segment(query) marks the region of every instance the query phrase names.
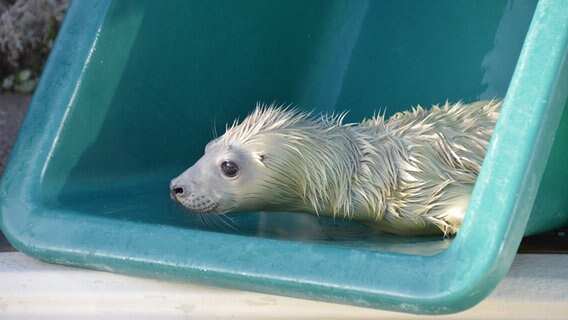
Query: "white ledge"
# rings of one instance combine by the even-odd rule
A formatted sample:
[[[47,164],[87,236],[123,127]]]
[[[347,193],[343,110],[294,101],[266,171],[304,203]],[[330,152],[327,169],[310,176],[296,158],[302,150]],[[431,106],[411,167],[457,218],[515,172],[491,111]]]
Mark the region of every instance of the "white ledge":
[[[0,319],[42,318],[67,319],[109,318],[113,319],[126,318],[142,319],[146,318],[261,319],[309,318],[334,319],[430,319],[566,319],[568,312],[568,255],[549,255],[521,254],[517,256],[513,265],[506,277],[488,298],[472,309],[455,315],[432,317],[419,316],[269,295],[249,292],[137,278],[103,272],[54,265],[35,260],[17,252],[0,253]]]

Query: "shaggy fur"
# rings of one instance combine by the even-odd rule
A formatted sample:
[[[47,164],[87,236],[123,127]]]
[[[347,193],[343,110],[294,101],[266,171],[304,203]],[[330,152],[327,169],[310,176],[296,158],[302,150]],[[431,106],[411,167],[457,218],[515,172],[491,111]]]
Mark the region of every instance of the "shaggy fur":
[[[233,191],[231,205],[224,209],[218,209],[218,213],[243,210],[305,211],[317,214],[348,218],[371,223],[388,232],[407,235],[414,234],[456,233],[461,223],[499,112],[500,101],[482,101],[470,104],[447,104],[426,110],[419,106],[410,111],[395,114],[387,121],[379,115],[358,124],[343,124],[344,114],[316,117],[290,108],[258,105],[255,111],[239,124],[235,122],[222,136],[208,145],[205,155],[227,152],[237,152],[245,154],[242,166],[248,167],[247,161],[253,161],[257,167],[253,181],[240,186],[244,191]],[[172,182],[172,186],[183,184],[199,175],[196,169],[188,171]],[[204,197],[195,185],[192,189],[195,196]],[[207,199],[216,203],[206,192]]]

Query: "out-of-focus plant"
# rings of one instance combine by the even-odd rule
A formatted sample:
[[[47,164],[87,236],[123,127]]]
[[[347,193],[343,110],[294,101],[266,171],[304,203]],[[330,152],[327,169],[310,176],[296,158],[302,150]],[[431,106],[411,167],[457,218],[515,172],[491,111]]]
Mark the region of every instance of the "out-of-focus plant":
[[[68,0],[0,0],[0,90],[27,93],[33,91],[62,21],[68,5]]]

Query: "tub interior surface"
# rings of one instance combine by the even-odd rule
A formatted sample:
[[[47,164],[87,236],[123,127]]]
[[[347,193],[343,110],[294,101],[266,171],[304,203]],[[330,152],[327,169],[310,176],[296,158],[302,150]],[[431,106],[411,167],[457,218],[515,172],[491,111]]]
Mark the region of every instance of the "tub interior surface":
[[[294,213],[244,212],[209,221],[188,214],[169,199],[169,181],[194,163],[203,153],[205,145],[235,119],[243,119],[258,102],[292,103],[302,109],[328,112],[350,110],[346,122],[358,122],[384,109],[387,116],[413,106],[504,97],[536,4],[532,1],[480,1],[475,3],[398,1],[226,1],[212,3],[200,1],[170,1],[167,6],[155,1],[124,1],[112,4],[61,127],[50,157],[43,170],[41,191],[45,204],[85,218],[95,216],[149,225],[165,225],[183,229],[322,243],[327,245],[427,255],[442,251],[452,240],[441,237],[398,237],[378,232],[358,223]]]

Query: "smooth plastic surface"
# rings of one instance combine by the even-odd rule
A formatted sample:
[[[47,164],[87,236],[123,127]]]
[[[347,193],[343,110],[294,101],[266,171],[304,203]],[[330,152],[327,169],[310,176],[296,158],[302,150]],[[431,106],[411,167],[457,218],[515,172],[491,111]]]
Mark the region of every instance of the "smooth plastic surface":
[[[193,282],[414,313],[453,313],[470,307],[488,295],[508,269],[522,236],[561,225],[568,220],[568,169],[563,164],[568,152],[567,72],[568,8],[563,0],[524,1],[436,2],[396,1],[170,1],[74,1],[46,68],[0,186],[2,229],[13,245],[24,252],[47,261],[130,274]],[[415,105],[494,98],[505,97],[504,107],[460,233],[455,239],[400,237],[376,233],[359,224],[292,213],[239,213],[209,226],[191,217],[169,200],[167,182],[199,158],[215,130],[222,132],[226,123],[245,116],[258,100],[288,102],[319,111],[350,110],[348,121],[358,121],[385,107],[388,115]]]

